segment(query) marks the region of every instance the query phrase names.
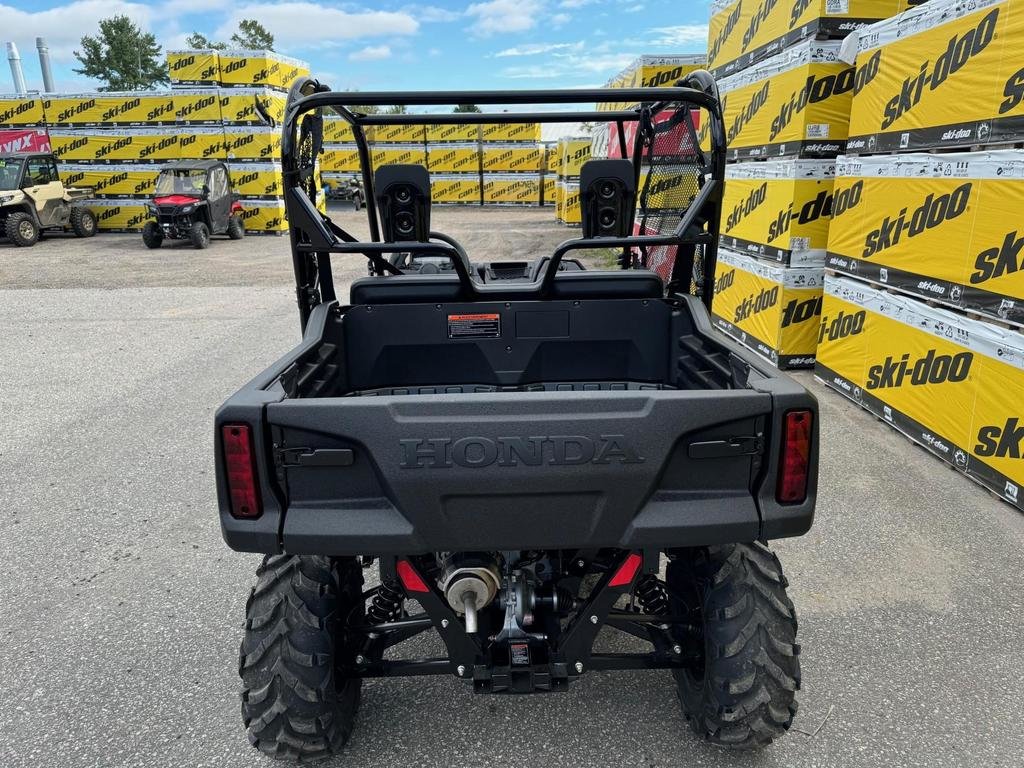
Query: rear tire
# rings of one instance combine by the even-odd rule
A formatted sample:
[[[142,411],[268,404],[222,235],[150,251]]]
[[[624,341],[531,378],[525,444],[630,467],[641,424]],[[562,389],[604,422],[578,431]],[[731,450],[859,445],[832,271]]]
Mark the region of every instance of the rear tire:
[[[142,231],[142,238],[145,245],[151,249],[157,249],[161,247],[164,237],[163,231],[156,222],[150,221],[145,224]]]
[[[88,208],[80,207],[73,207],[70,213],[70,223],[72,231],[77,237],[84,238],[92,237],[96,234],[97,222],[95,215]]]
[[[8,215],[5,222],[5,233],[9,241],[20,247],[28,247],[33,245],[40,239],[40,230],[30,215],[23,212],[15,212]]]
[[[696,657],[687,669],[673,670],[685,716],[697,734],[713,744],[734,749],[754,749],[766,746],[788,730],[798,709],[795,694],[800,684],[799,647],[795,642],[797,623],[794,608],[786,593],[787,582],[777,557],[764,544],[752,543],[697,548],[673,552],[665,575],[675,614],[691,613],[701,618],[702,637],[678,637],[680,644]]]
[[[244,223],[239,215],[233,215],[229,217],[227,233],[231,240],[239,240],[244,238],[245,234]]]
[[[189,228],[189,238],[193,246],[197,249],[205,249],[209,246],[210,240],[210,230],[204,222],[196,222]]]
[[[344,667],[352,663],[355,652],[343,629],[348,618],[362,622],[362,571],[354,558],[274,555],[266,557],[257,572],[259,579],[247,602],[244,638],[240,650],[240,674],[243,682],[242,714],[251,744],[265,754],[279,759],[302,762],[327,758],[340,752],[350,737],[360,701],[361,679],[345,677]]]

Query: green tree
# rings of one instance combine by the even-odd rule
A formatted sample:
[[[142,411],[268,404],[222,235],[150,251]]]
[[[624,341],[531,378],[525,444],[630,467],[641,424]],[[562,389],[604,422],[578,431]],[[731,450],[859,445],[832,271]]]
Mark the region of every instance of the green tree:
[[[275,41],[274,37],[264,26],[254,19],[244,19],[239,22],[239,31],[231,36],[230,40],[234,46],[245,49],[264,50],[273,50]]]
[[[204,49],[223,50],[228,47],[225,43],[213,41],[198,32],[194,32],[186,38],[186,45],[192,49]]]
[[[400,115],[408,114],[408,109],[406,105],[400,104],[398,105],[394,105],[388,106],[383,109],[383,114]]]
[[[471,104],[460,104],[453,109],[453,113],[481,113],[482,111],[477,105]]]
[[[152,33],[144,33],[126,16],[119,15],[99,20],[99,35],[81,37],[82,51],[74,51],[75,56],[83,67],[72,70],[76,73],[104,82],[99,91],[123,91],[146,90],[168,82],[169,76],[163,59],[161,47]]]
[[[230,37],[230,44],[237,48],[257,50],[272,50],[275,42],[274,36],[261,24],[256,19],[244,19],[239,22],[239,30]],[[186,43],[190,48],[199,49],[225,50],[229,47],[228,43],[215,41],[198,32],[194,32],[186,38]]]

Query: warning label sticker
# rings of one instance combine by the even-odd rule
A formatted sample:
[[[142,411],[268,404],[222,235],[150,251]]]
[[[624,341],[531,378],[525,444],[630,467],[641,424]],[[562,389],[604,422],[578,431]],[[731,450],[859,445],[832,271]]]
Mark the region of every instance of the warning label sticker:
[[[501,333],[500,315],[497,313],[489,314],[458,314],[448,315],[448,338],[493,338],[500,337]]]

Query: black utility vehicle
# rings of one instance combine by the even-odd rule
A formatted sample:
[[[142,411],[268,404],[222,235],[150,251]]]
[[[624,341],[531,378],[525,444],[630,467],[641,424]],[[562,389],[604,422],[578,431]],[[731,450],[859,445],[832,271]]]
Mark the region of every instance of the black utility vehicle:
[[[702,71],[669,88],[516,92],[336,93],[309,79],[296,84],[289,99],[283,141],[285,188],[303,341],[233,396],[216,413],[216,468],[222,531],[229,547],[266,554],[249,600],[240,660],[243,719],[253,746],[280,759],[311,760],[340,751],[353,729],[363,678],[452,674],[480,693],[560,691],[589,670],[667,669],[675,675],[684,712],[698,735],[724,747],[751,748],[767,744],[791,726],[799,683],[797,624],[780,563],[765,542],[806,533],[813,519],[818,459],[816,402],[807,391],[713,329],[709,321],[724,175],[725,135],[715,81]],[[428,172],[414,165],[371,169],[364,128],[385,123],[617,121],[621,160],[592,160],[582,172],[583,232],[532,264],[505,253],[477,265],[456,241],[431,229]],[[361,242],[317,211],[315,169],[327,110],[351,122],[362,159],[371,242]],[[594,102],[638,102],[630,110],[447,113],[453,103],[581,105]],[[347,297],[336,296],[331,260],[361,254],[368,258],[370,276],[354,281]],[[409,658],[397,646],[424,632],[436,632],[446,652],[438,658]],[[351,112],[352,103],[440,107],[434,114],[379,115]],[[619,251],[621,270],[584,270],[588,249]],[[636,189],[644,156],[651,162],[645,189]],[[700,121],[706,121],[711,146],[698,146]],[[637,201],[641,209],[640,236],[631,234]],[[605,626],[620,633],[594,644]],[[627,147],[627,122],[640,127]]]
[[[153,249],[160,247],[165,237],[173,239],[188,239],[198,250],[209,247],[211,235],[226,234],[232,240],[242,239],[245,233],[241,205],[231,188],[229,173],[225,163],[215,160],[192,160],[174,162],[164,166],[157,178],[154,197],[148,208],[155,219],[144,224],[142,234],[145,245]]]

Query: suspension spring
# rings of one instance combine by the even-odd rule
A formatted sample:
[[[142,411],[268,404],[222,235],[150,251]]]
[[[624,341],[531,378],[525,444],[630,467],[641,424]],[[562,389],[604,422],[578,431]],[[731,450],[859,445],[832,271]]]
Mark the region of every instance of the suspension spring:
[[[367,619],[370,624],[378,624],[396,620],[401,615],[403,600],[403,594],[397,583],[393,582],[382,582],[372,599],[371,604],[367,612]]]
[[[668,594],[665,586],[655,574],[645,574],[638,583],[635,590],[637,599],[644,613],[650,615],[663,615],[668,613],[670,607]]]

